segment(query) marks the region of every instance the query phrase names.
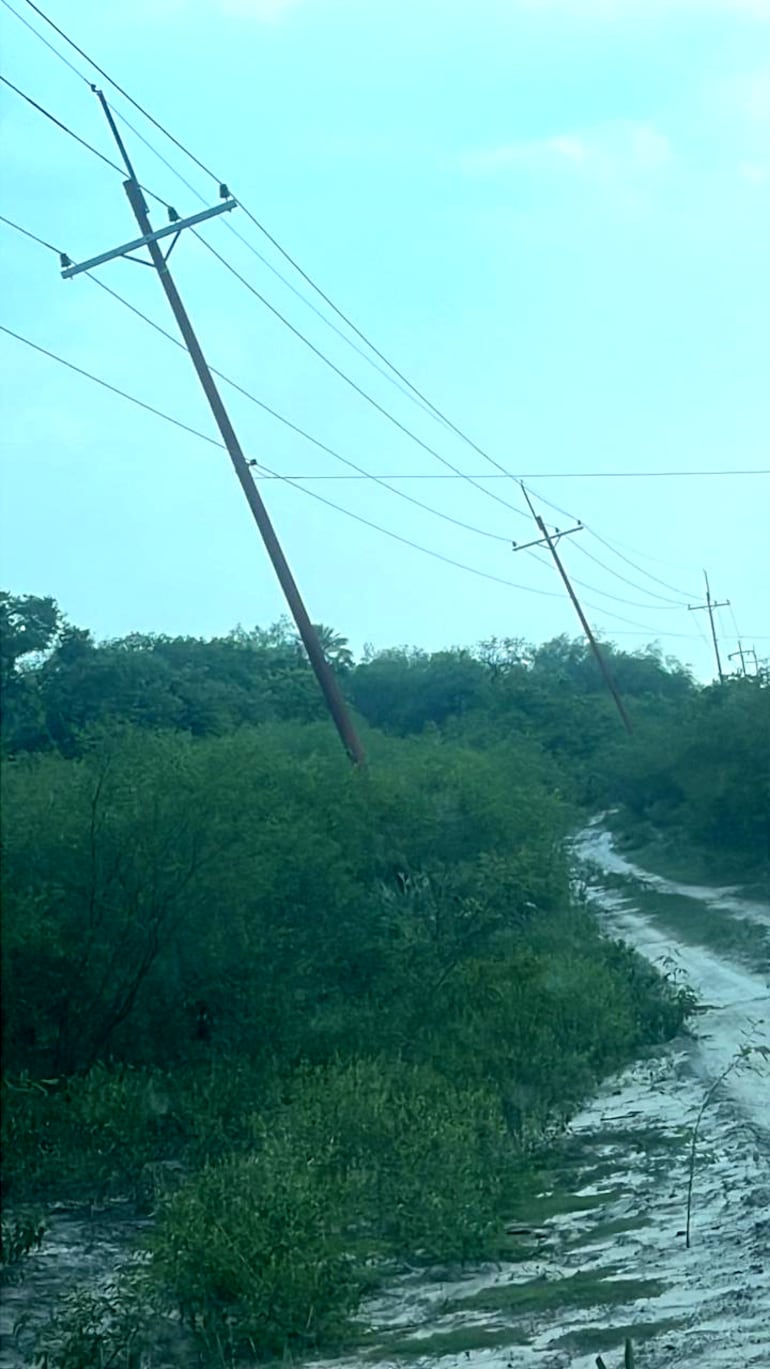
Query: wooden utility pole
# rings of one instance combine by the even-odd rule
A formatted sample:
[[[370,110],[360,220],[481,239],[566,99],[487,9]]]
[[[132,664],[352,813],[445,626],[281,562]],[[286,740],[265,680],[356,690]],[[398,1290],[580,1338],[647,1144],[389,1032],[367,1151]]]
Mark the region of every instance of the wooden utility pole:
[[[745,679],[747,675],[745,660],[745,653],[741,642],[739,641],[737,651],[728,655],[728,660],[731,661],[739,658],[741,665],[741,673]]]
[[[742,675],[747,678],[749,676],[749,672],[746,667],[746,658],[753,658],[754,669],[753,673],[756,675],[758,671],[758,663],[755,649],[744,648],[742,642],[738,641],[738,651],[729,654],[728,659],[731,661],[735,659],[740,659]]]
[[[581,524],[564,532],[557,530],[552,535],[548,530],[544,521],[536,512],[526,488],[522,483],[521,488],[532,516],[542,535],[537,543],[529,543],[525,546],[544,544],[549,550],[569,595],[608,689],[611,694],[620,717],[627,732],[631,734],[633,730],[631,722],[620,694],[603,653],[585,616],[579,601],[556,548],[556,544],[561,538],[581,530]],[[526,549],[514,543],[514,550]]]
[[[704,569],[704,576],[706,587],[706,603],[697,606],[688,605],[689,611],[701,611],[705,610],[708,612],[718,674],[720,683],[724,683],[724,675],[721,661],[714,617],[714,609],[730,606],[730,601],[716,602],[712,600],[707,572]]]
[[[140,239],[76,266],[68,265],[61,273],[66,278],[141,247],[147,248],[211,409],[252,514],[260,532],[334,723],[349,758],[356,765],[364,763],[364,752],[336,678],[327,659],[293,576],[201,348],[167,265],[167,259],[181,231],[192,223],[237,206],[225,186],[220,187],[225,204],[183,221],[170,209],[171,225],[158,231],[153,230],[140,186],[108,104],[102,92],[96,91],[126,166],[129,179],[124,182],[124,188],[142,234]],[[172,234],[171,246],[165,256],[158,244],[158,239]]]

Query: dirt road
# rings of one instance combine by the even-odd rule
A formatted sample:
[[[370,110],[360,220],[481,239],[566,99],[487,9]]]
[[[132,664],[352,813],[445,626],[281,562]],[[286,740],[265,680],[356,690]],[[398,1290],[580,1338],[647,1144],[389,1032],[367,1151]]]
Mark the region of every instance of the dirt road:
[[[536,1253],[513,1264],[479,1270],[465,1279],[428,1281],[422,1274],[404,1279],[368,1311],[380,1341],[367,1363],[439,1363],[445,1369],[594,1369],[598,1352],[610,1367],[622,1364],[624,1339],[631,1336],[639,1369],[770,1367],[770,1061],[760,1053],[770,1047],[770,985],[765,974],[665,930],[665,906],[654,919],[639,912],[634,893],[677,899],[677,918],[682,919],[681,899],[770,924],[770,907],[741,899],[737,891],[676,884],[638,869],[615,850],[610,836],[597,820],[574,843],[576,874],[607,930],[625,939],[664,971],[684,979],[703,1004],[689,1032],[653,1059],[635,1065],[607,1084],[570,1126],[562,1174],[545,1201],[550,1209]],[[692,1128],[707,1092],[729,1070],[703,1114],[696,1151],[690,1249],[685,1244],[686,1201]]]

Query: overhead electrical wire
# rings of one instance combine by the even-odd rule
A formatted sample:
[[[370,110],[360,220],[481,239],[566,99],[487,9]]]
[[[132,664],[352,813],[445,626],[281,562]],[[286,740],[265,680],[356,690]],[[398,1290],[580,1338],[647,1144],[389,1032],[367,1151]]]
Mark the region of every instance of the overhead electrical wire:
[[[319,440],[215,367],[211,367],[212,373],[243,395],[265,412],[315,446],[356,471],[363,478],[370,479],[393,494],[429,513],[465,530],[490,539],[510,544],[510,538],[467,523],[431,506],[403,491],[393,488],[382,479],[372,475],[335,449]],[[85,272],[89,279],[167,340],[185,352],[184,344],[171,333],[92,273]],[[4,216],[0,216],[0,220],[20,233],[59,255],[58,250],[41,238]],[[279,474],[270,478],[282,478]]]
[[[371,481],[429,513],[473,533],[508,544],[509,538],[463,522],[387,484],[385,480],[368,472],[282,415],[230,377],[211,366],[212,373],[263,410],[303,438],[344,464],[353,467],[358,473],[357,478]],[[117,292],[90,272],[85,272],[88,278],[166,339],[182,350],[186,350],[182,342]],[[573,575],[572,580],[582,588],[628,606],[645,608],[651,611],[670,611],[681,608],[680,604],[666,604],[662,609],[658,606],[629,600],[578,579]],[[281,473],[267,476],[273,479],[286,479]],[[549,564],[536,558],[542,564]],[[296,481],[299,477],[290,477]]]
[[[579,551],[592,562],[632,588],[639,589],[640,587],[633,581],[613,570],[577,541],[576,545]],[[685,600],[675,600],[662,596],[654,590],[643,590],[649,597],[657,599],[664,603],[681,609],[688,607]]]
[[[419,399],[438,419],[453,431],[464,441],[480,454],[505,477],[515,479],[516,477],[485,451],[455,424],[436,406],[390,361],[333,301],[286,250],[281,244],[250,211],[243,203],[239,201],[243,210],[246,215],[311,287],[337,315],[370,349]],[[29,7],[55,31],[64,41],[98,72],[136,109],[155,127],[161,132],[202,171],[221,187],[222,180],[184,144],[178,139],[139,102],[122,86],[82,48],[61,28],[32,0],[25,0]],[[8,3],[8,0],[2,0],[6,7],[24,23],[26,27],[43,41],[49,49],[62,59],[80,78],[87,81],[85,76],[74,68],[70,62],[32,26],[25,22]],[[671,586],[637,566],[612,547],[609,543],[605,543],[612,552],[628,562],[639,573],[655,582],[660,584],[678,594],[684,593],[681,589]],[[138,134],[146,145],[177,175],[183,180],[196,195],[199,194],[189,184],[153,146],[142,135]],[[258,298],[301,337],[303,336],[268,303],[260,293],[254,290]],[[458,471],[456,467],[450,467],[462,478],[468,480],[478,488],[483,490],[483,486],[477,485],[473,477],[469,477],[465,473]],[[565,512],[540,493],[538,497],[548,507],[552,508],[559,512]],[[363,394],[360,388],[324,357],[327,363]],[[436,456],[446,464],[451,465],[420,439],[416,438],[431,454]],[[404,430],[408,430],[379,406],[381,410]],[[263,262],[265,258],[247,243],[247,244]],[[239,275],[224,259],[220,257],[228,269]],[[498,498],[498,502],[503,503],[513,511],[515,507]],[[642,593],[649,593],[644,587],[634,586]],[[525,517],[524,511],[517,508],[516,512]],[[590,535],[599,536],[589,527]],[[324,356],[318,349],[313,348],[319,356]],[[242,278],[244,284],[248,286],[248,282]],[[306,298],[299,294],[300,299]],[[286,284],[285,278],[280,277]],[[491,495],[492,491],[485,491]],[[241,234],[236,235],[242,239]],[[272,268],[269,263],[265,263]]]
[[[508,544],[510,539],[502,535],[478,528],[443,512],[391,486],[382,478],[367,472],[335,449],[322,442],[271,407],[229,376],[214,367],[210,367],[212,373],[271,416],[315,446],[358,472],[355,478],[369,480],[431,514],[473,533]],[[182,342],[120,294],[90,272],[85,272],[88,278],[166,339],[182,350],[186,350]],[[622,604],[658,611],[677,609],[682,605],[668,604],[662,609],[657,606],[632,601],[582,581],[573,576],[573,581],[581,587]],[[283,479],[290,478],[279,474],[270,474],[269,479]],[[297,481],[299,477],[289,477]]]
[[[444,563],[505,587],[541,596],[561,598],[561,595],[520,584],[459,561],[418,543],[303,487],[290,478],[280,475],[266,466],[261,466],[271,478],[276,478],[308,495],[315,500],[365,526]],[[0,323],[0,332],[84,378],[178,428],[220,449],[225,449],[222,442],[95,375],[58,354]],[[587,604],[591,611],[620,622],[628,624],[655,637],[693,639],[693,634],[661,632],[647,624],[641,624],[598,606]]]
[[[205,247],[277,318],[321,360],[363,398],[402,432],[423,449],[487,496],[517,515],[526,519],[527,514],[493,492],[486,489],[464,473],[428,443],[418,436],[349,376],[280,312],[274,305],[193,228],[192,235]],[[4,77],[0,76],[3,81],[61,129],[69,134],[113,169],[124,175],[123,169],[102,154],[47,110],[22,92]],[[169,204],[166,199],[148,191],[142,186],[143,191],[165,205]]]
[[[415,386],[371,341],[333,301],[286,250],[281,244],[250,211],[243,203],[239,202],[245,214],[311,287],[337,315],[371,350],[374,354],[380,358],[393,374],[406,384],[411,392],[446,426],[452,429],[458,436],[498,469],[504,478],[517,478],[470,438],[465,432],[456,425]],[[222,184],[221,179],[163,125],[139,102],[132,97],[125,88],[112,78],[106,70],[102,67],[87,53],[36,4],[31,0],[25,0],[28,6],[43,20],[74,50],[91,66],[97,71],[135,108],[155,127],[161,132],[203,172],[218,184]],[[200,239],[223,263],[234,274],[269,308],[289,327],[349,383],[373,403],[380,411],[433,455],[453,469],[458,477],[475,484],[475,478],[452,467],[450,463],[427,444],[413,434],[392,415],[363,392],[359,386],[342,372],[296,329],[253,287],[223,258],[202,239]],[[36,29],[20,16],[6,0],[2,0],[3,4],[34,34],[77,75],[89,84],[86,77],[74,67],[72,63],[40,34]],[[613,554],[618,556],[634,568],[638,573],[678,594],[684,593],[683,591],[652,575],[621,554],[613,545],[605,541],[604,543]],[[175,175],[179,175],[185,184],[189,185],[177,170],[136,130],[133,130],[169,168]],[[239,234],[236,235],[272,270],[276,269]],[[538,498],[547,506],[561,512],[566,512],[538,493]],[[276,272],[279,276],[299,298],[310,304],[301,293],[296,291],[285,278]],[[523,511],[498,498],[498,502],[504,503],[506,507],[526,517]],[[634,585],[641,593],[653,595],[645,587]],[[599,540],[604,541],[590,526],[588,531]],[[103,156],[92,148],[82,140],[77,139],[99,156]],[[64,125],[59,124],[68,132],[73,132]],[[319,311],[314,311],[319,313],[320,318],[325,318]],[[482,486],[477,484],[477,488],[484,490]],[[188,187],[197,195],[192,186]],[[44,113],[49,113],[36,105]],[[491,495],[492,491],[482,491]],[[54,116],[48,115],[58,123]],[[616,574],[610,570],[609,574]],[[153,197],[159,199],[163,197]]]
[[[269,406],[228,376],[212,367],[212,372],[262,409],[290,429],[327,453],[345,464],[352,466],[364,475],[369,474],[338,452],[310,434]],[[507,537],[477,528],[418,500],[402,491],[394,489],[381,480],[375,477],[375,483],[379,484],[393,493],[429,513],[466,530],[477,534],[505,542],[510,541]],[[87,277],[123,305],[167,340],[184,350],[184,345],[174,336],[118,293],[90,272],[85,272]],[[52,251],[58,251],[52,245],[10,220],[3,219],[8,225],[36,242]],[[124,398],[132,398],[117,387],[101,381],[69,363],[63,362],[80,373],[102,384]],[[557,598],[561,597],[557,591],[532,590],[544,596]],[[198,431],[180,422],[179,425],[196,435],[201,435]],[[270,478],[285,479],[278,472],[269,472]],[[319,496],[313,496],[333,507],[342,507],[335,505]],[[151,412],[162,415],[159,411],[150,406],[146,406]],[[296,481],[292,481],[299,488],[304,488]],[[513,584],[505,579],[502,583]],[[51,354],[42,349],[47,356]],[[20,336],[12,333],[14,337]],[[37,345],[30,343],[31,347]],[[311,490],[305,492],[312,494]],[[344,513],[349,511],[341,509]],[[540,558],[534,557],[538,562]],[[495,579],[500,577],[491,577]]]
[[[770,469],[754,468],[756,469],[672,471],[571,471],[522,472],[520,479],[600,479],[623,478],[699,478],[711,476],[727,477],[738,476],[770,476]],[[446,481],[468,479],[466,475],[435,473],[398,472],[378,473],[376,478],[392,480]],[[293,478],[315,481],[322,480],[349,481],[370,478],[368,474],[362,475],[300,473]],[[508,479],[508,476],[472,472],[473,478],[480,481]]]
[[[433,447],[417,435],[350,377],[289,320],[250,282],[209,243],[195,229],[191,229],[192,235],[243,285],[282,323],[334,372],[377,411],[420,447],[486,495],[521,517],[528,519],[526,512],[518,508],[494,493],[477,484],[472,477],[463,472]]]
[[[428,406],[434,416],[504,475],[514,479],[518,478],[481,447],[435,405],[391,362],[331,299],[239,198],[238,203],[246,215],[311,287],[402,382]],[[25,0],[26,4],[146,118],[195,164],[220,187],[223,181],[178,139],[102,67],[92,58],[32,0]],[[240,277],[243,283],[286,324],[298,335],[303,336],[279,314],[244,278]],[[446,464],[451,465],[418,437],[417,442]],[[405,431],[409,430],[379,405],[380,410]],[[353,385],[349,378],[324,357],[328,364]],[[228,269],[239,275],[224,259],[220,258]],[[527,514],[522,509],[515,509],[519,515],[526,518]],[[545,497],[538,496],[548,507],[553,507]],[[507,502],[494,495],[501,504]],[[512,511],[516,507],[506,504]],[[312,348],[321,356],[320,350]],[[484,491],[491,496],[492,491]]]
[[[260,399],[226,374],[210,365],[212,373],[276,420],[319,449],[359,473],[358,478],[369,480],[426,512],[474,534],[510,545],[510,537],[464,522],[402,491],[392,487],[382,478],[371,474],[335,449],[314,436]],[[86,272],[87,277],[165,338],[183,351],[187,350],[182,342],[97,277],[90,272]],[[270,478],[285,478],[279,474]]]
[[[118,165],[83,138],[50,111],[22,90],[7,78],[0,73],[0,81],[53,124],[84,148],[113,170],[125,177],[125,169]],[[147,195],[166,208],[169,209],[169,200],[162,197],[141,183],[139,188]],[[0,0],[0,3],[6,3],[6,0]]]
[[[30,32],[36,37],[76,75],[88,85],[91,84],[86,76],[38,30],[31,24],[6,0],[0,0],[6,9]]]
[[[238,239],[279,281],[368,365],[405,397],[425,412],[430,413],[429,407],[381,365],[339,327],[300,290],[262,253],[227,218],[223,226]],[[193,195],[202,204],[207,204],[208,200],[192,184],[136,127],[115,105],[109,105],[113,113],[131,132]]]
[[[44,239],[10,219],[3,215],[0,215],[0,222],[2,222],[24,236],[54,253],[60,258],[63,254],[58,249]]]
[[[212,372],[267,413],[326,453],[358,472],[357,478],[370,480],[427,512],[471,532],[507,543],[508,538],[468,524],[389,485],[380,477],[374,476],[288,419],[224,373],[212,367]],[[87,278],[167,340],[183,351],[185,346],[181,341],[94,274],[86,271]],[[573,577],[574,582],[582,588],[619,603],[634,607],[660,610],[657,605],[641,604]],[[53,245],[1,215],[2,222],[53,252],[57,252]],[[279,475],[272,475],[267,478],[286,478]]]
[[[73,130],[6,77],[0,74],[0,81],[27,103],[112,169],[125,176],[124,170],[117,164],[84,139]]]
[[[249,209],[239,200],[244,213],[285,259],[337,315],[404,384],[442,421],[466,441],[473,443],[420,392],[331,299]],[[32,0],[25,0],[30,8],[111,85],[139,112],[218,186],[224,182],[162,124],[62,29]],[[50,43],[46,43],[49,49],[66,60]],[[71,63],[67,63],[82,79],[86,79]],[[3,0],[9,10],[16,15],[15,10]],[[37,33],[33,26],[25,24],[33,33]],[[47,41],[39,33],[40,41]]]
[[[121,389],[29,339],[0,323],[0,331],[92,382],[185,431],[213,445],[221,447],[221,443],[212,437]]]
[[[493,574],[456,560],[413,541],[358,514],[328,499],[259,463],[268,474],[301,491],[313,499],[390,538],[443,562],[492,582],[542,597],[562,598],[561,594],[524,585]],[[0,323],[0,331],[35,351],[113,393],[213,446],[224,449],[223,443],[82,368]]]
[[[591,528],[591,535],[613,554],[623,561],[638,573],[676,594],[684,594],[684,591],[646,570],[618,549],[618,545],[614,544]],[[686,598],[698,597],[693,593],[686,592]]]

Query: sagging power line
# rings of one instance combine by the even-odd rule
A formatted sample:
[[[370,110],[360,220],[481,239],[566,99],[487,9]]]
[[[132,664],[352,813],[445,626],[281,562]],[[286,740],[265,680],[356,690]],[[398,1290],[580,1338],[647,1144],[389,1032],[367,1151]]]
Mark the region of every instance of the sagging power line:
[[[345,314],[341,312],[329,297],[324,294],[324,293],[291,256],[282,248],[280,244],[249,211],[244,208],[245,213],[268,238],[271,242],[303,277],[319,294],[348,326],[352,328],[355,333],[380,357],[386,365],[388,365],[395,375],[399,376],[402,381],[409,386],[414,393],[420,397],[421,404],[429,407],[440,421],[457,433],[463,440],[467,442],[497,469],[501,474],[496,477],[478,477],[470,476],[464,472],[458,471],[456,467],[451,467],[451,463],[447,462],[436,452],[425,444],[427,450],[431,451],[431,454],[437,456],[439,460],[444,460],[444,464],[450,466],[451,469],[456,472],[456,478],[461,478],[472,484],[476,484],[477,480],[479,481],[477,487],[482,488],[480,481],[491,478],[505,478],[509,479],[514,478],[512,472],[508,471],[498,462],[480,447],[460,429],[455,425],[434,405],[418,390],[412,384],[392,363],[377,350],[371,342],[351,321]],[[71,46],[87,61],[92,65],[109,81],[120,91],[122,95],[126,98],[147,118],[162,132],[171,139],[178,148],[187,155],[191,157],[194,162],[203,170],[216,181],[218,179],[213,172],[191,153],[188,148],[165,129],[146,109],[129,95],[127,91],[116,82],[91,58],[69,38],[67,34],[50,20],[46,14],[36,5],[32,3],[32,0],[27,0],[27,2],[33,10],[61,36]],[[613,555],[621,556],[621,559],[625,560],[629,565],[633,565],[637,572],[646,578],[657,582],[662,585],[667,583],[652,575],[647,571],[642,568],[635,565],[630,559],[622,555],[614,546],[607,542],[589,528],[588,530],[592,535],[597,537],[601,541],[612,551]],[[25,23],[27,22],[22,20],[31,31],[44,42],[47,47],[56,55],[80,77],[90,85],[89,79],[80,72],[60,53],[30,25]],[[419,506],[445,517],[450,521],[453,521],[460,526],[472,531],[479,532],[486,536],[497,536],[482,529],[472,529],[469,524],[465,524],[460,520],[453,520],[450,516],[441,514],[436,510],[430,510],[430,506],[422,504],[422,502],[414,500]],[[613,598],[622,603],[630,603],[633,602],[622,599],[618,596],[609,594],[605,591],[592,586],[583,586],[591,589],[605,597]],[[179,175],[175,168],[161,156],[148,140],[144,139],[141,134],[137,135],[156,153],[175,175]],[[662,600],[663,596],[655,596],[653,592],[641,586],[635,584],[626,578],[624,583],[631,585],[643,593],[652,597],[658,597]],[[378,481],[382,481],[383,477],[372,476],[367,472],[361,472],[361,478],[372,479]],[[616,574],[618,573],[613,571],[610,568],[605,566],[595,558],[600,565],[610,574],[617,576],[617,578],[624,579]],[[95,152],[98,157],[102,155],[83,140],[78,138],[88,150]],[[53,122],[64,128],[64,131],[72,133],[72,130],[68,129],[58,120],[53,115]],[[274,269],[269,262],[258,253],[255,254],[272,270]],[[280,277],[296,295],[298,293],[290,283],[286,281],[285,277]],[[21,18],[12,7],[3,0],[7,8],[19,18]],[[505,501],[498,498],[497,502],[503,504],[510,509],[514,507]],[[49,117],[52,117],[48,112],[34,102],[31,103],[35,103],[35,107],[39,109]],[[558,508],[558,506],[552,504],[542,496],[541,497],[546,504],[553,508]],[[234,274],[238,275],[227,261],[223,262],[227,266],[228,270],[232,270]],[[292,327],[292,331],[298,332],[290,325],[279,313],[278,317],[281,317],[281,321],[287,323],[288,326]],[[674,601],[669,601],[672,607],[680,607]],[[247,240],[242,239],[251,250],[254,250]],[[109,159],[102,157],[102,160],[106,161],[113,167],[114,163],[109,162]],[[618,615],[607,615],[618,618],[618,621],[631,621],[620,619]],[[164,203],[165,203],[165,197],[161,197],[155,196]],[[385,412],[387,417],[392,418],[393,416],[389,414],[381,409],[381,412]],[[618,476],[629,474],[629,473],[617,472]],[[451,558],[441,558],[448,560],[452,564],[459,564],[451,561]],[[590,476],[591,472],[581,473],[586,476]],[[268,301],[264,300],[262,301],[272,308]],[[490,576],[489,579],[499,579],[499,577]],[[350,382],[350,378],[346,376],[342,377]],[[406,431],[399,422],[398,426],[402,427],[402,430]],[[23,92],[17,92],[22,94],[23,98],[29,98],[23,95]],[[277,478],[285,479],[286,477],[281,476]],[[249,284],[244,279],[243,284]],[[324,357],[322,358],[328,362],[328,358]],[[402,493],[398,491],[393,490],[394,493]],[[407,539],[400,538],[399,540],[406,541]],[[185,184],[189,186],[189,182],[185,181]],[[311,305],[315,312],[319,312]],[[641,474],[655,474],[646,472]],[[682,591],[675,590],[676,594]],[[667,635],[680,635],[678,634],[664,634]],[[675,587],[671,586],[670,587],[673,591]],[[304,299],[301,293],[299,297]],[[385,487],[393,489],[389,485]],[[576,580],[575,583],[583,583]],[[635,606],[642,607],[642,605],[633,605]],[[517,508],[516,512],[521,513]],[[467,569],[474,569],[468,566]],[[645,630],[652,630],[645,627]],[[308,340],[303,338],[303,342]],[[497,498],[497,496],[492,495],[492,497]],[[684,608],[684,603],[680,606]],[[335,331],[338,331],[335,325]],[[410,433],[409,436],[415,436]],[[673,475],[678,473],[669,473]],[[298,485],[299,489],[303,487]],[[307,494],[311,491],[305,491]],[[605,609],[601,612],[607,612]],[[49,243],[44,245],[50,246]],[[309,303],[306,299],[304,302]],[[276,314],[278,311],[273,310]],[[352,462],[347,464],[353,465]],[[180,178],[184,181],[184,177]],[[329,503],[332,501],[324,501]],[[348,512],[346,509],[342,511]],[[484,491],[490,494],[491,492]],[[359,352],[361,350],[356,348]],[[343,460],[345,458],[338,458]],[[338,507],[333,505],[331,507]],[[255,291],[253,293],[259,293]],[[564,473],[565,475],[570,473]],[[382,531],[388,531],[383,529]],[[408,545],[414,545],[410,543]],[[585,554],[590,554],[586,552]]]
[[[398,377],[398,388],[405,394],[404,386],[409,386],[410,398],[416,398],[422,408],[429,410],[431,414],[447,428],[456,433],[460,438],[481,455],[501,474],[499,478],[512,479],[522,478],[516,476],[481,447],[460,428],[455,424],[414,385],[371,341],[317,284],[295,259],[265,227],[247,207],[240,202],[244,213],[319,296],[373,353],[377,357],[388,367],[392,375],[386,378]],[[181,140],[177,138],[100,65],[61,28],[32,0],[26,0],[27,5],[56,32],[73,50],[96,70],[156,128],[174,144],[177,148],[194,162],[196,166],[217,183],[219,179],[214,172],[191,151]],[[340,330],[279,272],[273,266],[253,245],[228,223],[228,228],[235,233],[245,245],[296,295],[341,337],[346,337]],[[37,30],[19,15],[7,0],[1,0],[4,5],[70,69],[82,80],[93,89],[90,79],[80,71]],[[129,123],[122,115],[118,115],[136,134],[147,147],[201,200],[199,193],[183,175],[155,148],[153,144]],[[588,526],[589,533],[608,546],[614,555],[618,556],[636,569],[639,574],[662,585],[667,584],[635,564],[603,539]],[[426,444],[420,443],[460,477],[466,480],[477,488],[483,490],[483,486],[476,478],[458,470]],[[484,491],[501,504],[512,510],[513,506],[490,491]],[[346,341],[351,344],[358,353],[371,363],[371,358],[361,351],[360,347],[347,337]],[[559,512],[565,512],[541,494],[540,499],[549,507]],[[334,367],[343,378],[360,390],[350,378]],[[299,336],[303,336],[275,310],[273,310]],[[386,415],[398,424],[404,431],[408,431],[386,411]],[[239,275],[227,261],[223,262],[235,275]],[[643,586],[633,586],[643,593],[650,593]],[[677,593],[686,593],[674,587],[666,585]],[[244,284],[258,294],[247,282],[243,280]],[[376,365],[375,369],[384,374],[380,366]],[[328,359],[319,352],[318,354],[328,363]],[[271,308],[269,301],[262,300]],[[517,513],[521,514],[522,510],[516,509]],[[409,433],[413,437],[417,436]]]
[[[239,198],[239,203],[245,215],[320,298],[356,336],[420,402],[422,406],[427,408],[435,419],[453,432],[466,444],[492,465],[503,478],[517,480],[521,478],[509,470],[457,425],[374,344],[371,339],[334,301],[318,284],[296,259]],[[124,98],[180,151],[194,163],[200,170],[217,184],[221,183],[221,178],[180,139],[179,139],[102,66],[92,57],[62,28],[54,22],[34,0],[26,0],[27,5],[75,52],[106,80]],[[59,52],[31,26],[26,25],[71,69],[73,64]],[[188,185],[184,178],[157,151],[149,141],[143,138],[147,146]],[[540,493],[541,502],[558,512],[565,512]],[[472,478],[452,467],[461,477],[475,483]],[[507,502],[489,492],[501,505]],[[641,575],[654,579],[648,572],[640,570]],[[15,10],[3,0],[4,4],[16,15]],[[90,84],[80,71],[77,75]],[[229,263],[224,262],[228,269],[233,270]],[[589,529],[591,535],[598,536]],[[452,464],[444,461],[445,466]]]
[[[553,593],[507,579],[453,558],[415,541],[303,486],[294,477],[277,472],[261,461],[257,472],[256,463],[248,462],[256,478],[268,477],[300,492],[316,502],[375,532],[441,563],[505,588],[545,597],[562,597]],[[211,446],[224,449],[222,442],[121,388],[0,323],[0,333],[71,372]],[[656,629],[644,624],[635,624],[637,628],[649,634],[649,639],[664,638],[669,640],[706,641],[704,635]],[[620,622],[631,622],[598,606],[589,606],[596,612]],[[632,633],[613,628],[613,636],[639,636],[638,632]],[[770,640],[766,635],[754,633],[753,640]]]

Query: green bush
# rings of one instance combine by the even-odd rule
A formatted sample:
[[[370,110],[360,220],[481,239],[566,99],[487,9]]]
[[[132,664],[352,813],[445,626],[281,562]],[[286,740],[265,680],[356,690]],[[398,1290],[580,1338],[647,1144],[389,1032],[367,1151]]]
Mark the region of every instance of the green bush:
[[[499,1093],[484,1085],[459,1086],[431,1067],[376,1057],[300,1072],[292,1082],[290,1100],[277,1114],[256,1122],[262,1135],[266,1126],[297,1153],[300,1165],[308,1166],[337,1193],[338,1219],[365,1254],[371,1247],[399,1256],[438,1260],[463,1260],[486,1252],[502,1218],[504,1195],[512,1180],[515,1155],[504,1122]]]
[[[154,1239],[149,1274],[162,1297],[174,1303],[208,1348],[247,1350],[260,1357],[308,1349],[343,1333],[348,1313],[357,1305],[362,1285],[351,1257],[343,1251],[335,1225],[335,1192],[284,1141],[267,1141],[258,1155],[237,1157],[203,1169],[163,1205]]]
[[[148,1273],[160,1297],[175,1304],[207,1345],[249,1351],[260,1356],[305,1350],[341,1339],[364,1289],[371,1283],[372,1258],[390,1256],[449,1261],[484,1255],[495,1248],[514,1156],[498,1097],[486,1088],[458,1089],[430,1068],[385,1060],[366,1060],[298,1071],[283,1103],[252,1119],[255,1152],[207,1166],[161,1205]]]

